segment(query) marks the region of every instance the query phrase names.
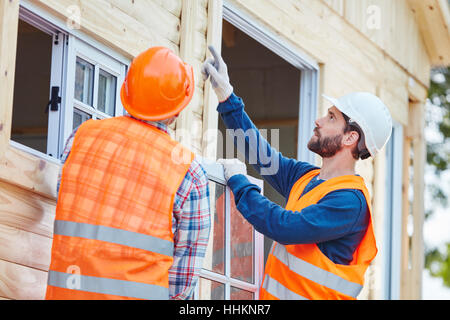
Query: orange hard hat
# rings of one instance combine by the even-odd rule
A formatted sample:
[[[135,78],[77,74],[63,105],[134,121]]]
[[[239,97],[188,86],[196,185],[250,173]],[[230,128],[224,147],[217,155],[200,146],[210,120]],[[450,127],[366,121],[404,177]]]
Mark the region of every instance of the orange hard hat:
[[[192,66],[185,63],[169,49],[164,47],[152,47],[139,55],[133,60],[121,89],[121,98],[124,108],[133,116],[140,119],[152,121],[167,119],[180,113],[192,99],[194,91],[194,78]]]

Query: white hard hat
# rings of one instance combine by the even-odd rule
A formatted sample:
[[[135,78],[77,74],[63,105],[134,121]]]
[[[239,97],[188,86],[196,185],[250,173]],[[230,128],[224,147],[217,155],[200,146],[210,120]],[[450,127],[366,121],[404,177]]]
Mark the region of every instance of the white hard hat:
[[[350,118],[350,122],[355,122],[361,128],[364,138],[363,136],[360,143],[358,146],[360,153],[364,147],[361,142],[365,142],[365,147],[373,158],[384,146],[390,138],[392,131],[392,119],[389,111],[385,104],[376,96],[370,93],[364,92],[354,92],[337,99],[324,95],[322,96],[332,103],[337,109]]]

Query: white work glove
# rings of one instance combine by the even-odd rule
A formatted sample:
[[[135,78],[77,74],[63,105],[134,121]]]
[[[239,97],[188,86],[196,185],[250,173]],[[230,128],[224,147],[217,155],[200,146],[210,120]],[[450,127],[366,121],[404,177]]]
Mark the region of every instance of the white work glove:
[[[224,168],[224,172],[225,178],[228,181],[231,177],[235,175],[240,174],[246,175],[247,171],[245,163],[244,163],[237,159],[219,159],[216,163],[222,164]]]
[[[222,58],[217,52],[213,46],[209,46],[209,49],[213,57],[206,60],[203,64],[201,70],[204,82],[210,77],[210,81],[220,103],[226,101],[233,92],[233,88],[230,83],[226,64]]]

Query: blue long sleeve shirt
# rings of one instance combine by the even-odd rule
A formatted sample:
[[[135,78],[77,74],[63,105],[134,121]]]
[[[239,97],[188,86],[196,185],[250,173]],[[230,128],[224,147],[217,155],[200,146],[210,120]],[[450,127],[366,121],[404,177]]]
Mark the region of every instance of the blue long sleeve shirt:
[[[328,193],[316,204],[307,207],[299,212],[287,210],[271,201],[262,195],[259,187],[253,184],[243,175],[235,175],[229,179],[228,184],[234,195],[237,208],[245,218],[250,223],[262,234],[282,244],[303,244],[316,243],[323,254],[335,263],[347,265],[352,261],[353,254],[366,232],[370,217],[365,197],[360,190],[350,189],[340,190]],[[269,184],[287,200],[294,184],[305,174],[310,171],[318,168],[308,163],[286,158],[269,144],[259,132],[246,113],[243,101],[233,93],[228,100],[219,104],[217,109],[227,128],[236,130],[241,129],[247,134],[234,136],[234,141],[238,149]],[[316,177],[305,187],[304,194],[324,181]],[[244,144],[237,142],[240,138],[245,140]]]

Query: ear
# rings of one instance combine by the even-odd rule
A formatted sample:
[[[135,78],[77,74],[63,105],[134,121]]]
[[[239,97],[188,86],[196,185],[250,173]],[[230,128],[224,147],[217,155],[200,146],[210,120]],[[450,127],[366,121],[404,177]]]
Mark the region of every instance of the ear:
[[[358,143],[359,137],[359,133],[356,131],[350,131],[346,133],[345,133],[343,137],[343,145],[348,146],[357,145]]]

